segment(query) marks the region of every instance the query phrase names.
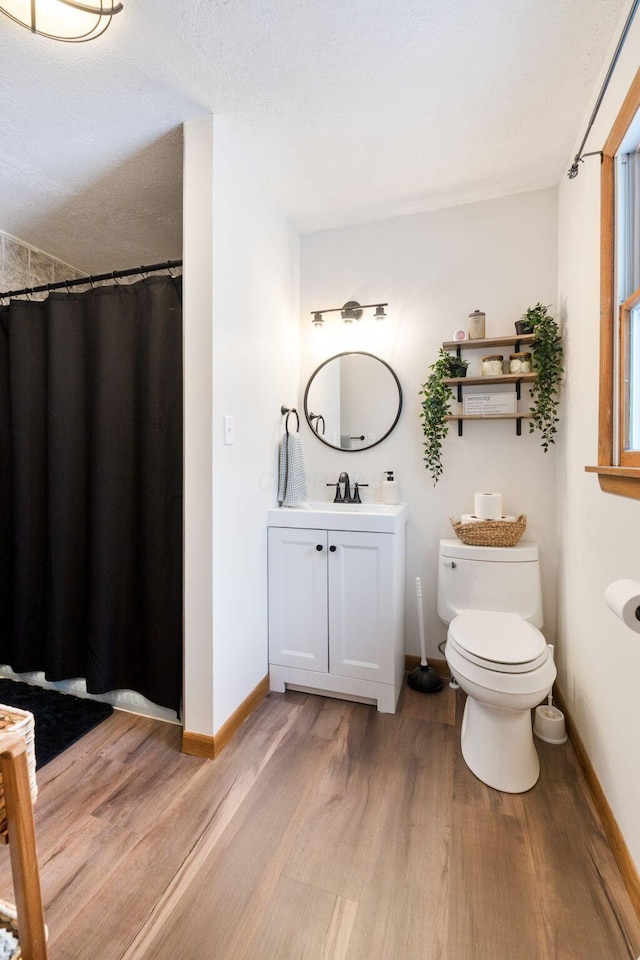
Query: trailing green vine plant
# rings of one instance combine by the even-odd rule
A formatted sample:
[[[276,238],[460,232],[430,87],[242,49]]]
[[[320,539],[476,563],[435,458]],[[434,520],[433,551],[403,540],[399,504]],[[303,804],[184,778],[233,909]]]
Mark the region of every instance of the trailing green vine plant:
[[[448,423],[446,418],[450,411],[450,405],[453,398],[452,388],[442,381],[455,377],[465,376],[469,362],[447,352],[441,347],[437,361],[428,368],[431,372],[421,389],[422,403],[421,419],[423,428],[425,453],[424,458],[425,468],[431,473],[434,487],[443,472],[442,459],[442,443],[448,433]]]
[[[539,431],[541,435],[541,445],[546,453],[555,440],[556,428],[558,421],[557,410],[559,402],[558,390],[563,376],[563,352],[562,339],[556,320],[548,314],[548,307],[539,303],[534,307],[528,309],[521,319],[529,324],[533,333],[534,369],[537,375],[530,392],[531,408],[530,432]]]

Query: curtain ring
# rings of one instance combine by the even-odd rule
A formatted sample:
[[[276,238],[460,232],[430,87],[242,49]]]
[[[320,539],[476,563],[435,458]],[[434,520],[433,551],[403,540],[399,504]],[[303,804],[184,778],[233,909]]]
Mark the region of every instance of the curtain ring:
[[[112,272],[112,278],[116,287],[120,285],[118,280],[117,271]]]
[[[95,290],[94,289],[94,284],[93,280],[94,280],[93,276],[89,276],[88,279],[91,291]]]

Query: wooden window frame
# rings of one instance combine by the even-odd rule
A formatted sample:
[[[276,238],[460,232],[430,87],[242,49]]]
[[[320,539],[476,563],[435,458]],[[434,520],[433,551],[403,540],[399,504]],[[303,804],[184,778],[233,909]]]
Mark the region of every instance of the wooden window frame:
[[[599,406],[598,465],[585,467],[586,472],[597,473],[602,491],[640,500],[640,456],[636,464],[625,462],[614,466],[614,393],[619,389],[614,377],[615,361],[615,321],[617,312],[615,282],[615,158],[630,125],[640,107],[640,68],[635,76],[613,125],[603,149],[601,172],[601,255],[600,278],[600,379]]]

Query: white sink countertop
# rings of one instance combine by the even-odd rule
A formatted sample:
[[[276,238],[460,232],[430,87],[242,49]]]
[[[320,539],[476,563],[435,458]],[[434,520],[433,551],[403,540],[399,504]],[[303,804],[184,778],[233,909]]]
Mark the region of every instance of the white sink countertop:
[[[359,504],[321,501],[309,501],[296,507],[278,507],[268,510],[268,526],[313,529],[327,529],[395,533],[406,523],[408,512],[406,504],[402,503],[391,505],[376,503],[363,503]]]

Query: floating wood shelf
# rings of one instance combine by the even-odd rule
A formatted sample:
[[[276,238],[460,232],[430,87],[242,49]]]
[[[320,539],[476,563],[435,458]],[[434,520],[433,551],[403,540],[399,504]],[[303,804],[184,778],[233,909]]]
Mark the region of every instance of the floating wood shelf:
[[[532,382],[536,380],[537,376],[536,372],[527,374],[507,374],[494,376],[464,377],[449,378],[442,381],[445,385],[451,386],[478,385],[485,385],[490,386],[494,384],[516,384],[520,382]]]
[[[481,414],[452,414],[445,417],[446,421],[457,421],[458,425],[458,435],[462,437],[463,433],[462,421],[512,420],[516,420],[516,432],[519,437],[521,434],[521,421],[524,419],[531,419],[531,413],[521,413],[520,412],[507,414],[489,414],[485,415]]]
[[[537,378],[536,372],[525,374],[512,373],[493,376],[447,378],[443,381],[445,385],[456,389],[458,403],[462,403],[463,386],[482,386],[488,389],[493,386],[501,384],[514,384],[517,404],[521,399],[521,383],[533,383]],[[505,350],[512,348],[514,352],[519,352],[521,347],[534,342],[534,334],[514,335],[510,337],[505,337],[474,339],[466,339],[462,341],[445,341],[442,346],[446,350],[454,350],[459,358],[463,350],[494,348]],[[530,419],[531,413],[517,413],[484,415],[480,414],[451,414],[445,418],[449,421],[458,421],[458,436],[463,436],[463,420],[494,420],[499,419],[516,421],[516,434],[521,436],[521,419]]]
[[[519,335],[515,334],[512,336],[495,338],[467,339],[460,341],[451,341],[443,342],[443,348],[447,350],[456,349],[466,349],[496,347],[507,348],[513,345],[517,347],[534,342],[534,334],[529,334]]]

